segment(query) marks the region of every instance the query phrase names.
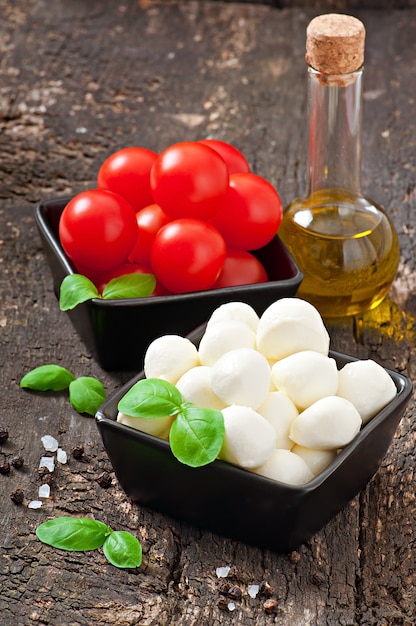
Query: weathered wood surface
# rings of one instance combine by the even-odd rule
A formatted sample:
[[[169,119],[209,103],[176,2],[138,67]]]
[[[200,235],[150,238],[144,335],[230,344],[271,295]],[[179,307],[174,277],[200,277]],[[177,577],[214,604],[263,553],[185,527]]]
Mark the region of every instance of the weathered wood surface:
[[[19,389],[19,378],[30,368],[49,362],[60,363],[78,375],[98,376],[111,393],[128,376],[104,373],[87,352],[65,315],[59,312],[33,217],[34,206],[39,200],[75,193],[93,185],[100,161],[116,148],[136,143],[160,150],[175,141],[211,135],[234,143],[244,151],[256,171],[275,183],[285,201],[303,191],[305,172],[305,67],[303,58],[305,26],[318,9],[280,9],[256,4],[225,4],[217,2],[157,3],[132,0],[54,0],[0,0],[0,423],[9,429],[9,440],[1,449],[9,460],[15,454],[24,455],[24,468],[0,476],[0,623],[5,626],[34,624],[88,626],[93,624],[203,626],[221,624],[302,626],[389,625],[411,626],[416,620],[415,562],[416,534],[414,405],[411,401],[382,467],[365,490],[292,558],[214,536],[131,504],[114,480],[107,490],[96,481],[103,471],[113,472],[93,421],[72,410],[65,394],[30,394]],[[414,377],[416,365],[414,226],[416,165],[415,154],[416,11],[355,11],[367,26],[363,176],[363,188],[388,209],[396,225],[402,249],[400,269],[389,299],[372,313],[331,324],[332,347],[363,358],[369,357]],[[137,571],[118,570],[107,563],[102,553],[65,553],[42,546],[33,532],[41,520],[65,514],[94,516],[116,528],[134,531],[143,543],[144,563]],[[51,497],[40,510],[27,509],[27,503],[37,496],[41,435],[53,434],[68,453],[75,444],[84,444],[85,454],[80,461],[72,457],[56,470]],[[232,582],[243,591],[234,611],[220,610],[217,566],[234,566]],[[278,613],[268,614],[263,609],[264,597],[249,598],[246,585],[265,581],[273,587]],[[24,505],[14,505],[9,496],[17,487],[25,491]]]

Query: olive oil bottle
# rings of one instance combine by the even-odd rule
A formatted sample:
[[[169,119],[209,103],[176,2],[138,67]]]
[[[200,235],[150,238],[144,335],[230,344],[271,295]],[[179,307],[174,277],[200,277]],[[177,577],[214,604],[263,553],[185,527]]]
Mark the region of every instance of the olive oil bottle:
[[[365,32],[364,25],[354,17],[337,14],[327,14],[313,19],[307,28],[306,58],[308,66],[309,150],[307,194],[294,200],[285,209],[279,235],[297,263],[304,276],[297,295],[313,303],[324,317],[335,317],[357,314],[376,307],[386,295],[396,274],[400,253],[397,235],[391,220],[381,207],[361,194],[361,146],[362,84]]]

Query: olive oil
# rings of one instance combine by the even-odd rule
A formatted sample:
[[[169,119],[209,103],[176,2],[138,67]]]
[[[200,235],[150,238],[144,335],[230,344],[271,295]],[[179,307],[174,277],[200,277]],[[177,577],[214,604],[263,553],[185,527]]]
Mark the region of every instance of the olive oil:
[[[334,317],[357,314],[376,307],[385,297],[396,273],[400,252],[396,233],[387,214],[373,202],[340,189],[323,189],[314,193],[305,200],[297,199],[286,208],[279,235],[295,259],[304,277],[297,294],[315,305],[324,317]]]
[[[306,58],[308,65],[308,93],[309,139],[307,192],[304,197],[293,200],[285,210],[279,231],[279,235],[298,265],[304,276],[297,295],[313,303],[324,317],[335,317],[358,314],[376,307],[386,295],[395,276],[400,256],[398,238],[392,222],[385,211],[371,200],[363,196],[360,190],[361,162],[362,83],[364,64],[365,27],[356,17],[338,14],[328,14],[315,17],[307,27]]]

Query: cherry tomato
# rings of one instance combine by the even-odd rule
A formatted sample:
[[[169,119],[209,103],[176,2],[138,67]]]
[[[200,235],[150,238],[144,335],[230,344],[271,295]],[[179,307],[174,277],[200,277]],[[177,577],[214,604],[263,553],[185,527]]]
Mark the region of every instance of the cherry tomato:
[[[108,270],[121,264],[126,260],[136,241],[138,229],[135,212],[129,203],[122,197],[110,191],[94,189],[82,192],[73,198],[65,207],[62,213],[59,226],[60,241],[65,252],[77,268],[83,268],[102,271]]]
[[[244,154],[231,144],[220,140],[210,139],[205,139],[198,142],[210,147],[220,154],[226,163],[230,174],[245,172],[250,172],[251,170],[250,166]]]
[[[280,198],[274,187],[265,179],[252,173],[238,173],[230,176],[230,183],[227,196],[221,208],[210,220],[223,236],[228,247],[249,250],[254,250],[264,246],[271,240],[276,233],[280,225],[282,217],[282,206]]]
[[[98,278],[94,282],[100,294],[101,294],[106,286],[112,279],[129,274],[133,273],[142,274],[154,274],[150,266],[151,265],[140,264],[126,263],[122,263],[122,264],[106,272],[100,274]]]
[[[162,227],[158,232],[154,240],[151,253],[151,264],[156,277],[171,293],[183,293],[210,289],[215,282],[222,268],[226,255],[226,248],[224,240],[215,227],[205,221],[188,218],[182,218],[173,221]]]
[[[136,263],[150,263],[150,254],[151,248],[155,235],[162,226],[172,220],[162,211],[158,205],[152,204],[137,212],[136,217],[138,228],[138,236],[134,247],[129,256],[129,261]]]
[[[151,171],[151,185],[154,200],[166,214],[173,218],[189,217],[200,219],[206,219],[213,215],[224,199],[228,189],[229,175],[227,166],[223,158],[214,150],[209,147],[198,142],[181,142],[172,145],[163,151],[156,160]]]
[[[260,283],[268,281],[268,277],[265,269],[261,262],[252,254],[248,251],[228,248],[226,258],[220,274],[213,288],[219,288],[250,284]]]
[[[110,155],[102,164],[99,170],[97,180],[97,187],[100,189],[107,189],[119,194],[128,201],[136,212],[153,202],[152,194],[150,186],[150,172],[153,164],[157,157],[157,153],[146,148],[140,147],[128,147],[117,151]]]

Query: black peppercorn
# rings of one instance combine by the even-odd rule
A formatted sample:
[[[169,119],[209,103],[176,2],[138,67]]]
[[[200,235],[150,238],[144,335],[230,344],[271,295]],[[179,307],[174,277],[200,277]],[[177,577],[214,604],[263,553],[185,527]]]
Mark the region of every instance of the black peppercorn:
[[[11,465],[16,469],[20,469],[22,468],[24,464],[24,460],[22,456],[21,455],[17,455],[17,456],[12,457],[11,461]]]
[[[82,444],[78,444],[74,446],[73,446],[71,450],[71,452],[72,456],[76,459],[81,459],[84,453],[84,448]]]
[[[24,493],[21,489],[17,489],[11,493],[10,496],[11,500],[16,504],[22,504],[24,499]]]
[[[238,586],[234,585],[229,589],[229,590],[227,594],[229,598],[235,601],[237,601],[241,600],[242,595],[242,591],[241,590]]]
[[[103,472],[97,479],[98,484],[103,488],[106,489],[110,487],[112,483],[112,479],[110,474],[107,472]]]
[[[301,557],[300,553],[296,551],[292,551],[289,555],[289,559],[291,563],[296,564],[300,562],[301,558]]]
[[[271,614],[276,613],[278,608],[278,603],[276,599],[270,598],[263,603],[263,609],[266,613]]]

